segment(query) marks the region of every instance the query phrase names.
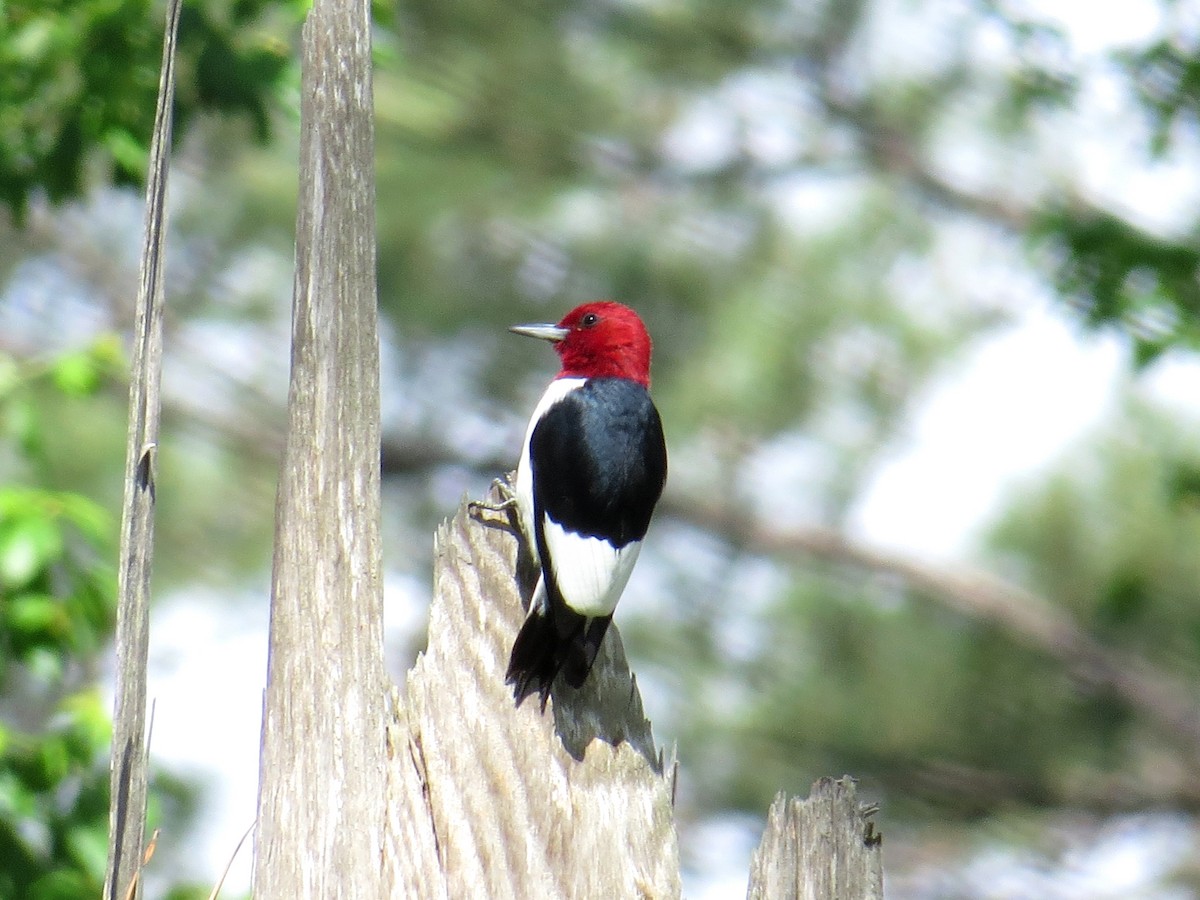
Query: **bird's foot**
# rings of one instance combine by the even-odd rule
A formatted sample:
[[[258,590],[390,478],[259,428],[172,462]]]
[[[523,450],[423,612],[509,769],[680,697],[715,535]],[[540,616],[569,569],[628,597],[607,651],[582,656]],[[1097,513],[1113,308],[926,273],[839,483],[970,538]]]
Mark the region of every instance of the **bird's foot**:
[[[498,502],[494,502],[486,500],[473,500],[468,502],[468,511],[477,518],[481,512],[502,512],[510,510],[516,507],[517,501],[515,490],[507,479],[495,478],[492,483],[492,491],[501,498]]]

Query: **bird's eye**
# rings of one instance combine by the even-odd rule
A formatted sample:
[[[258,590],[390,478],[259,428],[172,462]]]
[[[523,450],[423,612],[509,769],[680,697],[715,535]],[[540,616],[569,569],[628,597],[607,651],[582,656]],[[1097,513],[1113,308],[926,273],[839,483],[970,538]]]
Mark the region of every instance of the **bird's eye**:
[[[594,326],[599,321],[599,317],[594,313],[586,313],[580,321],[581,327],[588,328]]]

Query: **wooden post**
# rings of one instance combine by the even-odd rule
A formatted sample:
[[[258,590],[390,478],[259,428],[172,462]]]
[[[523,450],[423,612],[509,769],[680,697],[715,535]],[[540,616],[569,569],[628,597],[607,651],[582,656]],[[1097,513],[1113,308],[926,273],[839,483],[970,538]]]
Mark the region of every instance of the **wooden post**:
[[[382,660],[382,601],[380,549],[379,355],[375,283],[374,158],[369,0],[316,0],[303,31],[300,169],[288,430],[277,500],[268,672],[260,762],[259,815],[255,846],[254,895],[261,900],[376,898],[389,896],[382,877],[384,747],[387,686]]]
[[[808,800],[788,799],[781,792],[769,810],[767,826],[760,843],[752,858],[748,894],[749,900],[883,900],[881,838],[868,819],[875,807],[864,807],[858,802],[855,781],[847,776],[838,780],[823,778],[814,784]]]
[[[167,12],[161,73],[147,183],[144,234],[132,353],[125,480],[118,571],[118,600],[115,644],[117,677],[110,769],[110,822],[104,896],[108,900],[139,896],[138,874],[143,861],[147,793],[146,690],[152,564],[154,545],[155,458],[159,431],[164,299],[163,280],[167,174],[171,146],[175,45],[182,0],[172,0]]]
[[[435,594],[430,615],[428,648],[410,672],[396,700],[397,715],[388,732],[388,792],[384,869],[391,897],[435,898],[671,898],[680,896],[679,861],[672,806],[675,766],[657,751],[615,627],[610,629],[593,672],[580,691],[557,684],[544,714],[534,696],[517,709],[503,675],[508,654],[524,613],[516,582],[518,543],[505,516],[489,513],[485,521],[474,521],[464,507],[436,536]]]

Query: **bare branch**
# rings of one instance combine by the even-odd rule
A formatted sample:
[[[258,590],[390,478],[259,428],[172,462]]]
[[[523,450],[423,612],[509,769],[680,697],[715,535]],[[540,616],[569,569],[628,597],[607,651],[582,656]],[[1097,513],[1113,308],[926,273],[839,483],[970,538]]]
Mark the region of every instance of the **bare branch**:
[[[1074,677],[1093,687],[1111,690],[1147,717],[1161,732],[1179,742],[1193,762],[1200,761],[1200,705],[1176,679],[1148,663],[1100,643],[1058,607],[1034,593],[983,571],[930,566],[903,556],[869,548],[832,529],[818,527],[784,528],[744,519],[725,510],[710,508],[672,496],[661,507],[663,511],[724,535],[739,544],[764,553],[783,556],[803,555],[873,572],[898,576],[915,590],[968,617],[997,625],[1021,642],[1034,647],[1064,664]]]

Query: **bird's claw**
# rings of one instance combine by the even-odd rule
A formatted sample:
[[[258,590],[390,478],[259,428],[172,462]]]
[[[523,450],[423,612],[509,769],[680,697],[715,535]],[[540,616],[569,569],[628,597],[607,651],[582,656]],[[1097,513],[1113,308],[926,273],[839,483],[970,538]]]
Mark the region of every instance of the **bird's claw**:
[[[502,498],[499,502],[492,502],[485,500],[473,500],[468,502],[468,511],[473,514],[477,514],[481,512],[502,512],[514,508],[518,502],[514,488],[506,479],[497,478],[492,481],[492,490]]]

